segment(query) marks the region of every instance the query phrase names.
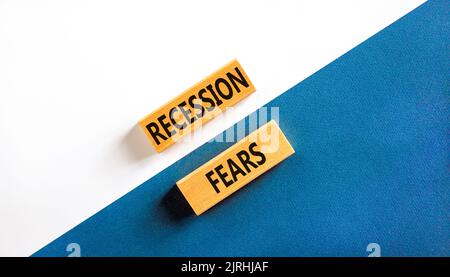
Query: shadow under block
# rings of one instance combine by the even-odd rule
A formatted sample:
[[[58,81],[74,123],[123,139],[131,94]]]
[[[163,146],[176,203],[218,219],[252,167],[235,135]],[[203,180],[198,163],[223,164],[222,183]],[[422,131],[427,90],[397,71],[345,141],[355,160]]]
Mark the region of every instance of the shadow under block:
[[[139,125],[143,130],[157,152],[161,152],[179,140],[204,124],[225,110],[255,91],[254,86],[238,61],[235,59],[224,66],[187,90],[138,122]]]
[[[177,186],[197,216],[201,214],[273,167],[291,155],[295,152],[277,124],[272,120],[235,144],[182,179],[177,182]]]

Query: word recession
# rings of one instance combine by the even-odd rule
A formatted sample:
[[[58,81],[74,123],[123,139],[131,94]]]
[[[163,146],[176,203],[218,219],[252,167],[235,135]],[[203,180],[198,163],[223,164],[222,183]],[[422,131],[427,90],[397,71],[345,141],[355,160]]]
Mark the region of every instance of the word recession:
[[[242,67],[237,60],[234,60],[203,80],[184,92],[143,119],[139,121],[139,126],[143,129],[145,133],[158,153],[170,146],[183,137],[207,122],[219,114],[227,108],[232,106],[256,90]]]

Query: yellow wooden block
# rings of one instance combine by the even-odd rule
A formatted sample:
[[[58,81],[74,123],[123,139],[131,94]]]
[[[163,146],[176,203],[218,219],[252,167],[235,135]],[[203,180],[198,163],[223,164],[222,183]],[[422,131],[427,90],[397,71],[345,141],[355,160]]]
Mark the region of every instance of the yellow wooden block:
[[[275,121],[272,120],[235,144],[182,179],[177,182],[177,186],[197,216],[201,214],[222,200],[250,182],[291,155],[295,152],[278,126]]]
[[[158,153],[162,151],[194,130],[198,128],[219,114],[227,108],[232,106],[256,90],[254,86],[237,60],[234,60],[221,68],[158,109],[138,122],[140,126]]]

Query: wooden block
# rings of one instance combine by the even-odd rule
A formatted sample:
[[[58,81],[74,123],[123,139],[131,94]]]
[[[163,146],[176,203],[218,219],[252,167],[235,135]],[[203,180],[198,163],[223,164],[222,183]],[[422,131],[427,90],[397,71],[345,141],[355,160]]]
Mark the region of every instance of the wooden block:
[[[232,106],[247,96],[255,91],[254,86],[237,60],[234,60],[221,68],[158,109],[138,122],[139,125],[144,131],[150,141],[158,153],[162,151],[207,122],[219,114],[225,109]]]
[[[275,121],[272,120],[235,144],[182,179],[177,182],[177,186],[197,216],[201,214],[222,200],[247,184],[291,155],[295,152],[278,126]]]

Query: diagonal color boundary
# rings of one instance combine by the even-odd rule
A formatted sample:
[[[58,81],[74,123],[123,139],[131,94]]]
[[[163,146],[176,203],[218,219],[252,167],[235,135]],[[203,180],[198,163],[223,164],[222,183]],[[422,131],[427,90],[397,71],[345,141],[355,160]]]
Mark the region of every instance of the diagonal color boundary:
[[[450,256],[450,224],[448,219],[450,203],[449,145],[448,141],[450,112],[449,108],[449,13],[446,1],[432,1],[424,4],[269,103],[267,107],[279,107],[280,126],[296,150],[296,154],[200,217],[173,218],[160,202],[176,181],[229,146],[229,143],[207,143],[69,231],[37,252],[33,256],[67,256],[66,247],[71,242],[80,244],[82,256],[367,256],[366,248],[369,243],[379,243],[382,256]],[[242,123],[249,127],[247,117]]]

